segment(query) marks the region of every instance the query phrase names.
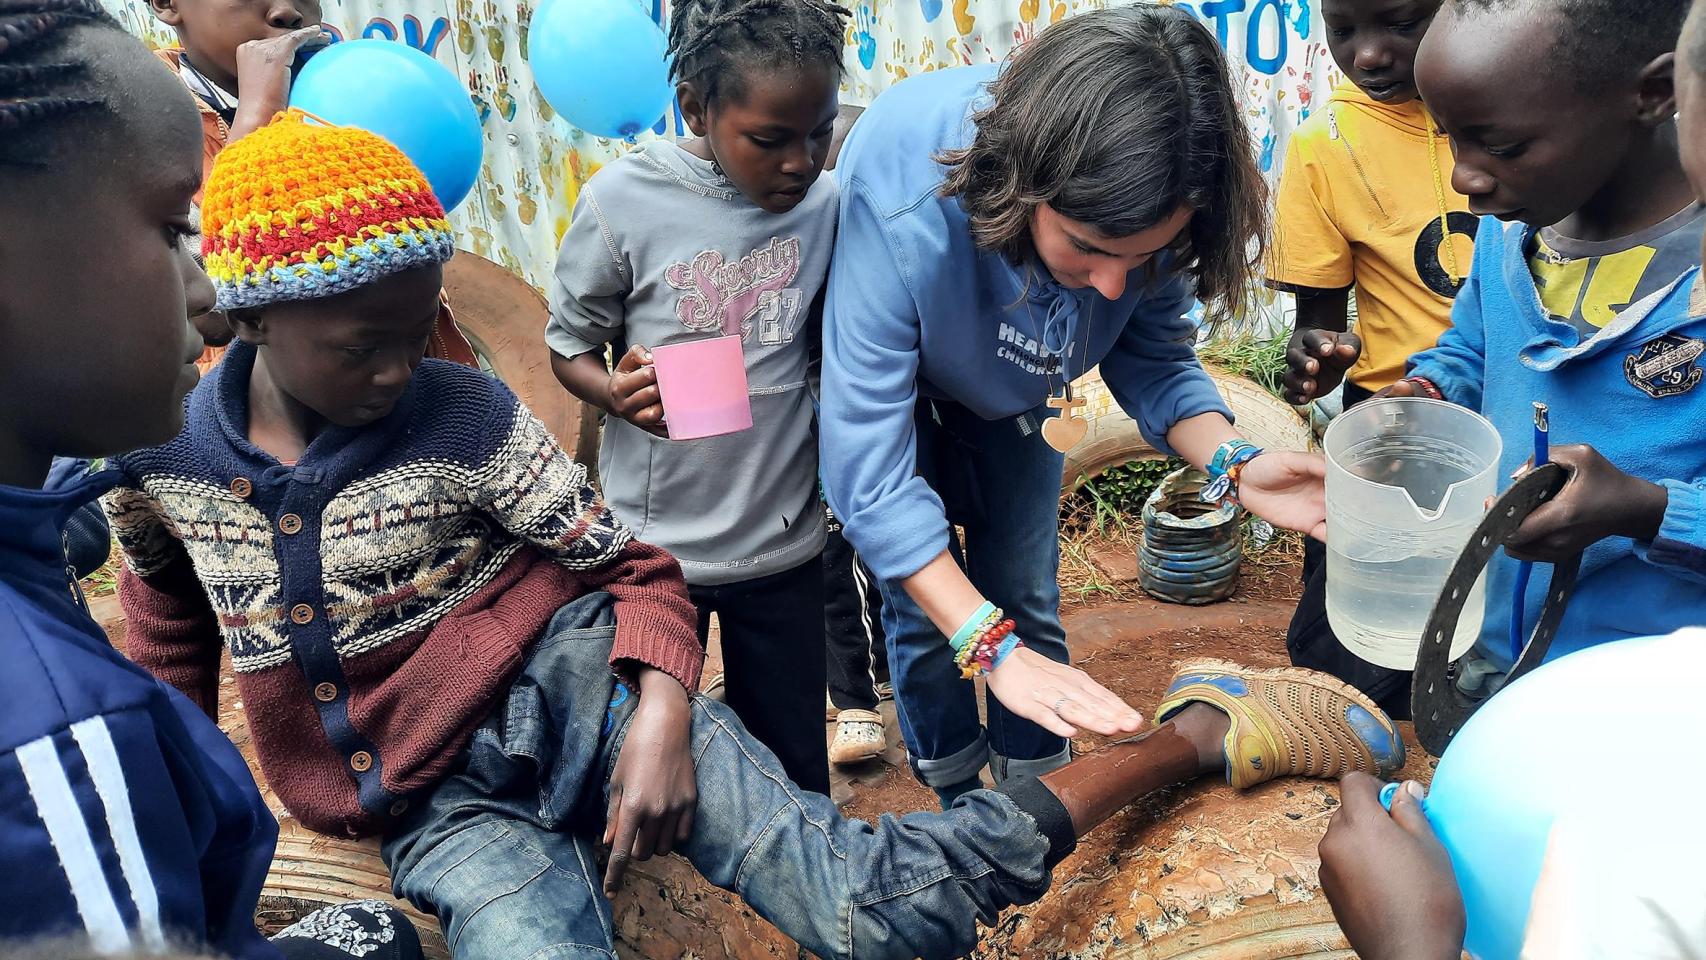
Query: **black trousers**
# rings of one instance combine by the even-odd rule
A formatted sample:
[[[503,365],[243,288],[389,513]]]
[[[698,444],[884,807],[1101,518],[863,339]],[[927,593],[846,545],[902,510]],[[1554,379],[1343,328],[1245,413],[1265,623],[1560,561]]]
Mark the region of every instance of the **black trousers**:
[[[777,756],[789,778],[803,788],[828,795],[829,772],[822,700],[827,681],[823,564],[819,556],[788,570],[759,578],[720,585],[689,585],[690,596],[698,610],[701,643],[708,639],[710,618],[715,612],[720,628],[726,702],[754,736]]]
[[[828,540],[823,556],[825,588],[825,628],[828,647],[828,688],[830,702],[838,709],[876,710],[879,700],[876,685],[888,679],[887,650],[881,622],[881,596],[879,587],[850,544],[843,538],[840,520],[828,514]]]
[[[1362,659],[1343,646],[1332,630],[1326,613],[1326,547],[1313,539],[1306,539],[1303,568],[1303,591],[1288,630],[1287,647],[1292,664],[1332,674],[1362,691],[1395,719],[1409,719],[1412,673],[1378,666]],[[1370,398],[1371,392],[1348,382],[1345,386],[1345,410]]]

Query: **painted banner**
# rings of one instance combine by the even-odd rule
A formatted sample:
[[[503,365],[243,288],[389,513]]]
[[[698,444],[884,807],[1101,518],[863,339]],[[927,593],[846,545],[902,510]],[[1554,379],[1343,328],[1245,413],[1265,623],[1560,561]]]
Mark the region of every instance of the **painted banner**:
[[[408,44],[431,54],[462,77],[477,108],[485,134],[485,159],[478,187],[452,217],[462,247],[500,263],[543,289],[581,184],[630,145],[587,135],[567,125],[537,93],[527,63],[528,26],[535,5],[529,0],[325,0],[325,24],[338,39],[377,37]],[[848,32],[843,102],[863,105],[907,75],[951,66],[997,61],[1050,24],[1074,13],[1107,5],[1103,0],[857,0]],[[1248,120],[1260,146],[1263,171],[1274,177],[1289,134],[1340,78],[1325,47],[1314,0],[1178,0],[1213,29],[1241,74]],[[155,47],[175,42],[172,33],[152,17],[146,0],[103,0],[128,28]],[[663,118],[646,138],[681,134],[679,115]],[[646,0],[656,21],[667,17],[667,1]]]

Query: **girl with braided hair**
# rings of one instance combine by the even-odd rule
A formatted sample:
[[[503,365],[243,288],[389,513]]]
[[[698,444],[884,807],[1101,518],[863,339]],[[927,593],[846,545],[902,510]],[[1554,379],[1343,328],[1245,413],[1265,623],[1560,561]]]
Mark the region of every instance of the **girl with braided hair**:
[[[826,0],[674,0],[668,45],[681,109],[695,140],[651,142],[599,172],[581,193],[553,275],[548,339],[559,379],[574,395],[608,412],[600,461],[603,489],[614,511],[642,537],[679,557],[697,610],[702,643],[714,613],[720,625],[727,701],[798,785],[828,793],[828,761],[820,711],[826,680],[823,573],[824,513],[819,502],[812,399],[806,385],[816,311],[834,237],[836,197],[833,183],[821,177],[836,121],[846,9]],[[670,443],[649,348],[722,335],[741,337],[751,397],[753,428],[736,434]],[[628,344],[612,372],[604,362],[605,346]]]
[[[51,469],[55,456],[102,457],[170,438],[179,427],[203,342],[188,321],[213,309],[214,288],[180,243],[201,177],[199,124],[188,93],[92,0],[0,0],[0,463],[0,683],[0,942],[69,936],[99,953],[162,952],[171,944],[245,960],[298,957],[392,960],[420,956],[410,922],[389,907],[366,903],[314,914],[274,943],[258,934],[253,918],[276,838],[276,825],[238,751],[205,714],[115,651],[74,590],[60,526],[117,482],[116,472]]]

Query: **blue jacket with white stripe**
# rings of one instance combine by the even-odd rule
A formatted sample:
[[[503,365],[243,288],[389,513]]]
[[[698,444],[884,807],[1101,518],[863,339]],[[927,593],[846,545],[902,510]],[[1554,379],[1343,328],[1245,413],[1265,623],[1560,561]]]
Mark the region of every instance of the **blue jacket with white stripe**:
[[[70,587],[62,531],[65,520],[114,484],[117,473],[77,477],[66,486],[42,491],[0,486],[0,712],[0,940],[85,935],[99,951],[157,952],[168,943],[193,945],[242,960],[279,956],[254,927],[253,914],[276,840],[277,827],[238,751],[213,723],[179,694],[116,652]]]

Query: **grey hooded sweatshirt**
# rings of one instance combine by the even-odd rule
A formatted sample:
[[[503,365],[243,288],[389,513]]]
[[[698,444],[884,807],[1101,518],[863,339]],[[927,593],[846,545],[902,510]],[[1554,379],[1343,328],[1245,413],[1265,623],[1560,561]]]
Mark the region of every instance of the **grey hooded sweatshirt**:
[[[711,165],[669,141],[646,143],[590,178],[578,198],[551,282],[547,344],[556,354],[573,358],[617,339],[651,348],[723,334],[742,336],[754,426],[740,433],[685,442],[659,438],[614,416],[606,419],[600,457],[600,481],[609,506],[642,539],[678,557],[689,584],[725,584],[782,572],[818,556],[826,537],[817,484],[817,452],[808,382],[809,313],[825,280],[835,232],[837,200],[832,178],[820,176],[794,210],[775,216],[754,205]]]

